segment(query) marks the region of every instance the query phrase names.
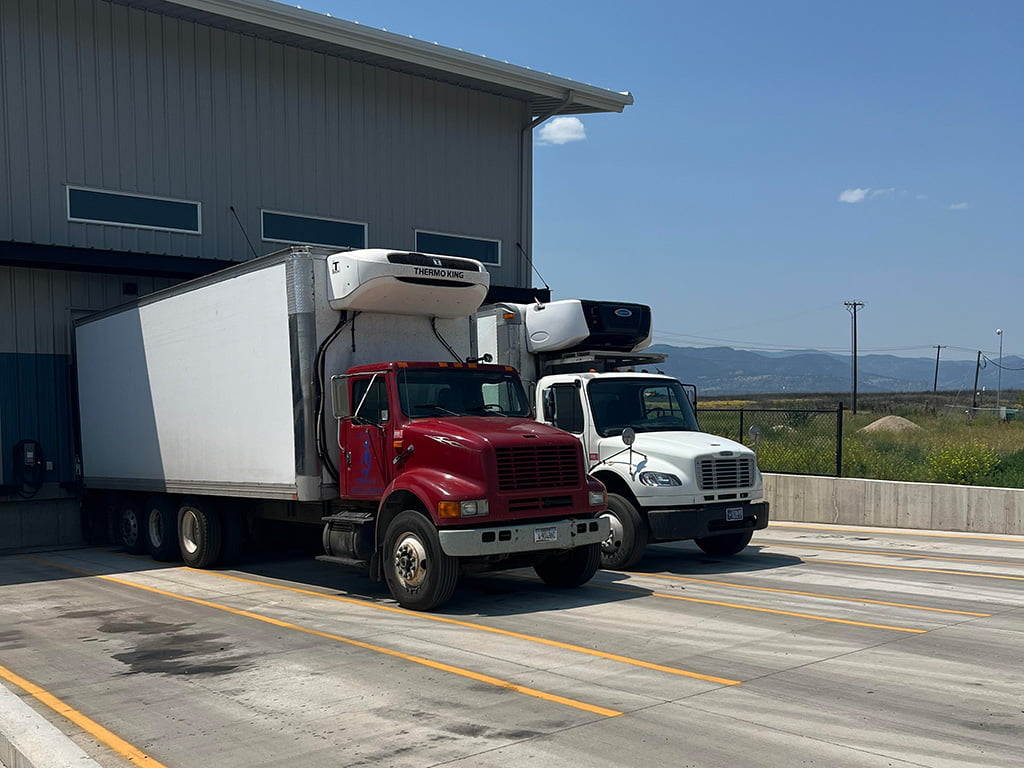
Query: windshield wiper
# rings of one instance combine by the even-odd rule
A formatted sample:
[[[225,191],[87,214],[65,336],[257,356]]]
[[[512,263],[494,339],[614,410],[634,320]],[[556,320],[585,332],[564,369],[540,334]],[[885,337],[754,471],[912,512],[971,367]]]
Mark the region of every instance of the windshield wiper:
[[[467,411],[471,413],[479,413],[499,415],[506,418],[510,416],[504,412],[498,404],[486,404],[485,405],[468,408]]]

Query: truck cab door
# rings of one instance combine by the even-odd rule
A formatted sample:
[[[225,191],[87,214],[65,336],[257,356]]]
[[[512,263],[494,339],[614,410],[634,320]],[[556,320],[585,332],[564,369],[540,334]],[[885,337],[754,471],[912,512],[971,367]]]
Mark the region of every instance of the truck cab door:
[[[543,410],[543,420],[574,435],[582,442],[588,468],[598,461],[596,455],[597,449],[596,444],[588,446],[588,435],[591,430],[587,430],[587,424],[579,381],[553,384],[543,388],[540,396]]]
[[[387,448],[390,442],[387,438],[390,416],[385,375],[379,374],[370,374],[365,376],[352,377],[349,382],[353,414],[342,421],[340,438],[342,457],[340,472],[341,496],[352,498],[379,499],[390,480],[391,464]]]

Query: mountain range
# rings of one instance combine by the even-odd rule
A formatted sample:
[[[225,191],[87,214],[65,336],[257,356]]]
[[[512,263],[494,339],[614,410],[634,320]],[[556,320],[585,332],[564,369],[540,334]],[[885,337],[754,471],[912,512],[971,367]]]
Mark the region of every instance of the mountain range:
[[[851,356],[808,350],[763,353],[723,347],[679,347],[658,344],[646,351],[669,355],[666,360],[656,368],[687,383],[695,384],[703,395],[841,392],[852,390]],[[908,358],[891,355],[869,354],[857,356],[858,392],[917,392],[932,391],[936,375],[936,358]],[[999,376],[999,360],[988,360],[983,356],[977,384],[979,391],[1024,389],[1024,358],[1009,355],[1002,358],[1002,372]],[[939,391],[971,392],[974,385],[976,361],[942,360],[940,355],[937,385]]]

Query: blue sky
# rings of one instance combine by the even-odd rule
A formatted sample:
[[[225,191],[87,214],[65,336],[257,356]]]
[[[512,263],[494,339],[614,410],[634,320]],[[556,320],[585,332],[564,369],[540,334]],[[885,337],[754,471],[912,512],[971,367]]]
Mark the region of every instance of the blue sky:
[[[652,305],[658,341],[684,346],[724,346],[769,350],[804,348],[849,352],[851,322],[843,301],[864,301],[858,320],[859,351],[927,357],[942,343],[944,359],[972,359],[978,348],[995,358],[1002,328],[1004,355],[1024,354],[1024,139],[1024,3],[1013,0],[897,0],[844,3],[826,0],[633,2],[520,0],[515,3],[306,0],[304,8],[632,95],[636,103],[621,114],[584,116],[569,128],[570,142],[539,143],[535,150],[534,263],[558,298],[619,299]]]

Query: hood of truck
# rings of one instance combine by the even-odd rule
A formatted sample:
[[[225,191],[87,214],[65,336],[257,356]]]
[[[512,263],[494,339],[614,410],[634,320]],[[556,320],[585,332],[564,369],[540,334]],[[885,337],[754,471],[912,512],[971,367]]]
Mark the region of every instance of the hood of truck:
[[[750,499],[761,497],[762,479],[756,465],[756,456],[751,449],[735,441],[701,432],[678,431],[674,432],[638,432],[630,453],[619,436],[600,439],[599,445],[600,463],[591,462],[591,472],[599,473],[602,469],[611,470],[628,481],[634,493],[643,503],[652,505],[695,504],[708,499],[707,492],[698,487],[698,460],[729,464],[737,460],[754,459],[754,468],[749,482],[715,490],[750,489]],[[680,486],[653,487],[640,484],[639,477],[642,472],[655,472],[673,475],[681,481]]]
[[[572,436],[559,429],[526,418],[493,416],[453,416],[414,420],[403,429],[406,443],[417,437],[464,450],[482,450],[487,444],[496,447],[515,447],[533,444],[542,441],[546,444],[572,445],[577,442]]]

